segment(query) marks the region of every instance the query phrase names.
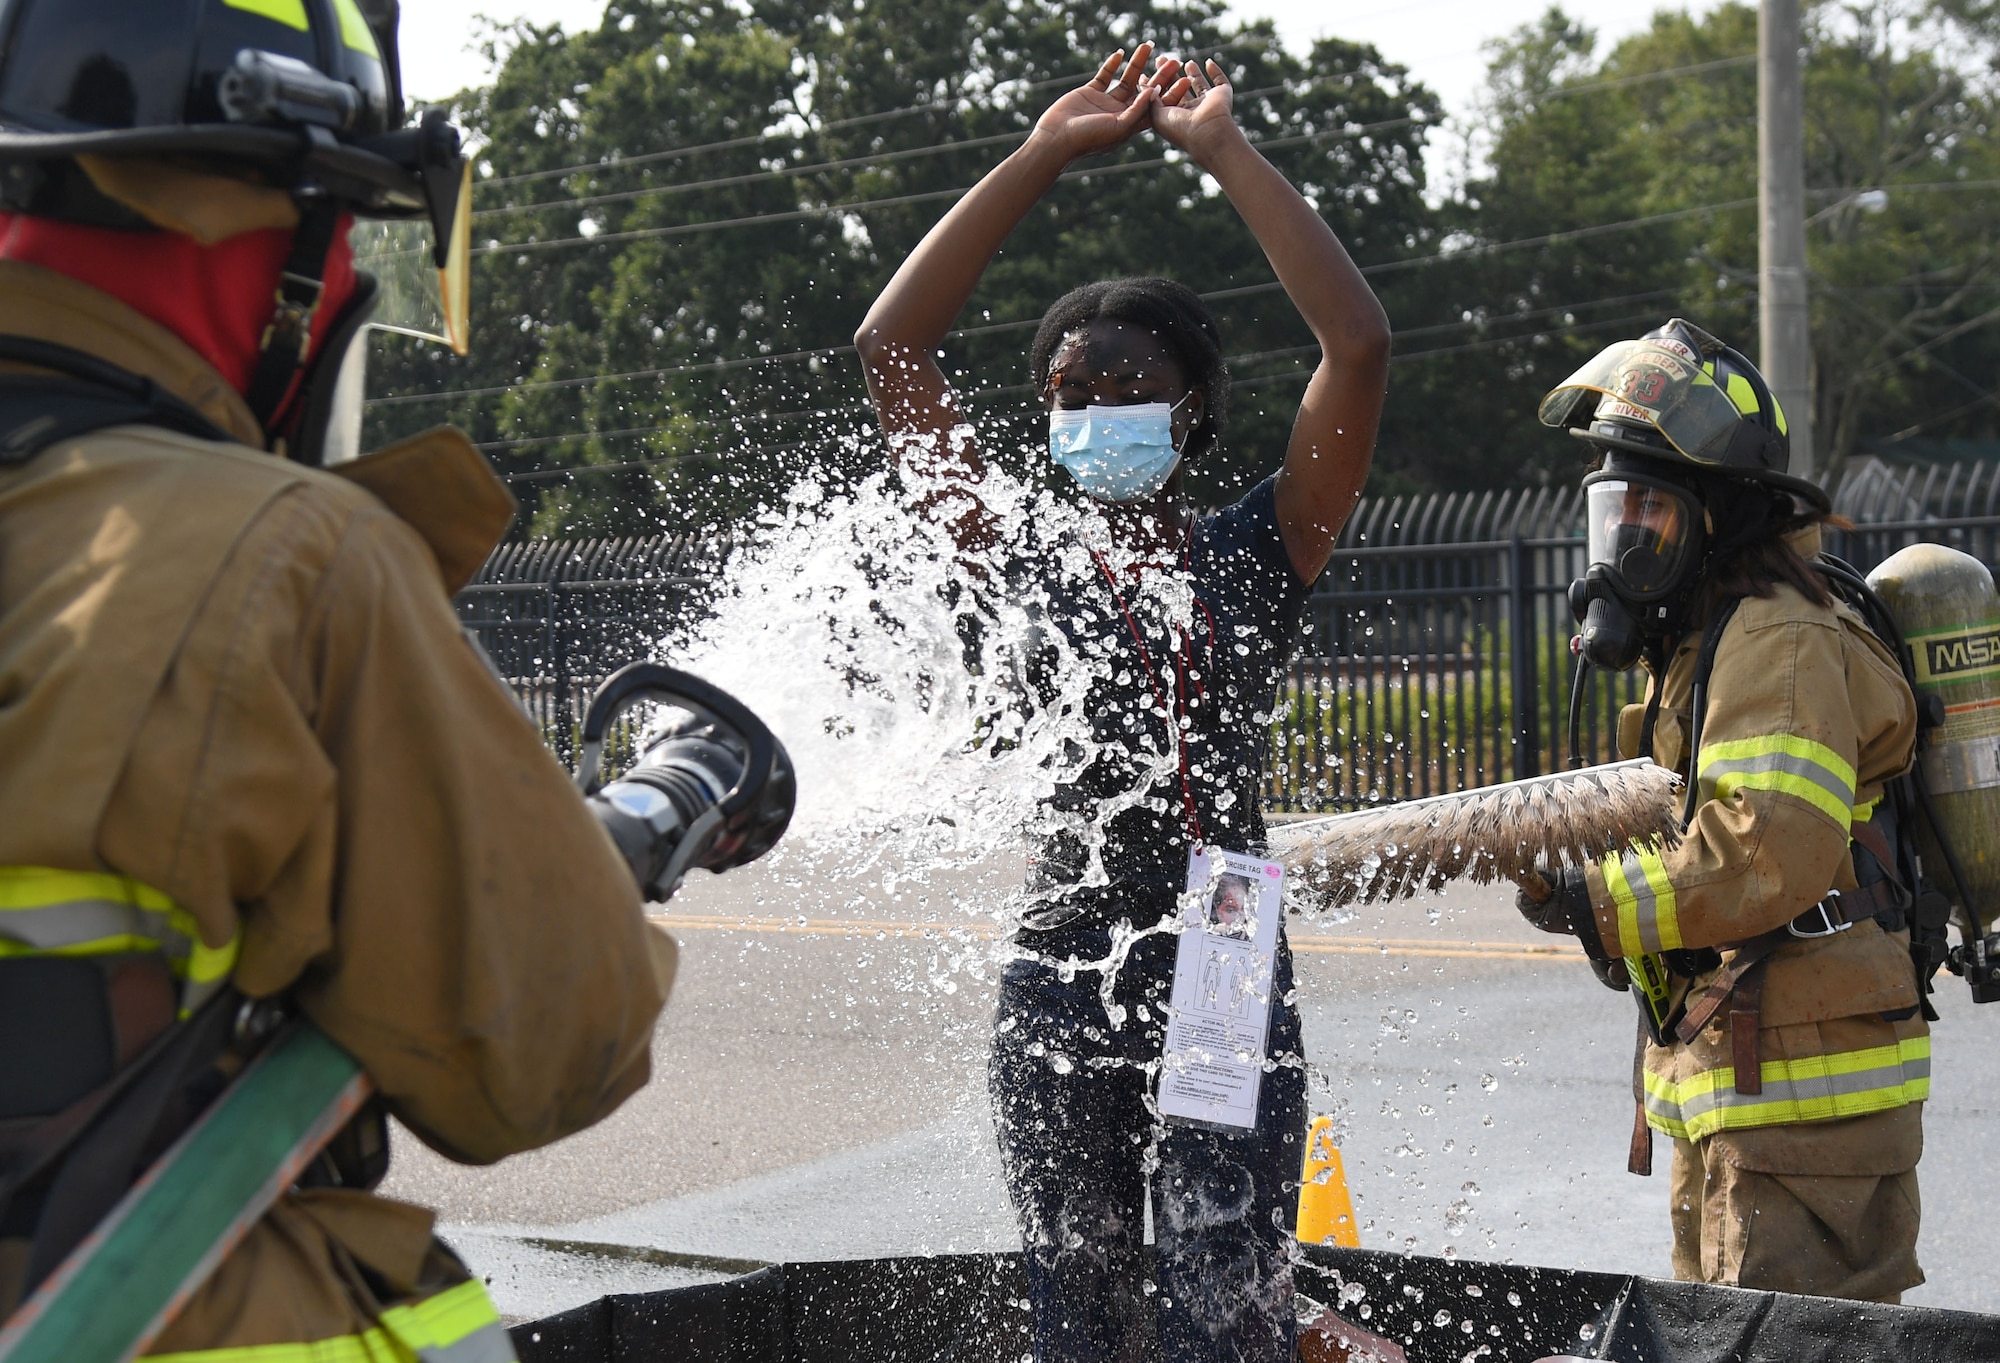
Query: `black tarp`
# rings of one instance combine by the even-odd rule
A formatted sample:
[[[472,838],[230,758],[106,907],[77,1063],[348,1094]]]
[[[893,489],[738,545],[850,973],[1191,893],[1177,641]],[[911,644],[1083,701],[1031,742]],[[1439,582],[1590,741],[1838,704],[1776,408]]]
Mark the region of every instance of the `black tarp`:
[[[1939,1363],[1983,1363],[2000,1358],[2000,1317],[1916,1307],[1889,1307],[1642,1278],[1309,1246],[1297,1280],[1302,1294],[1338,1307],[1350,1321],[1403,1343],[1413,1363],[1525,1363],[1558,1353],[1628,1363],[1845,1363],[1875,1359]],[[610,1297],[512,1330],[522,1363],[1016,1363],[1028,1353],[1026,1295],[1017,1255],[956,1256],[785,1264],[729,1281],[656,1293]]]

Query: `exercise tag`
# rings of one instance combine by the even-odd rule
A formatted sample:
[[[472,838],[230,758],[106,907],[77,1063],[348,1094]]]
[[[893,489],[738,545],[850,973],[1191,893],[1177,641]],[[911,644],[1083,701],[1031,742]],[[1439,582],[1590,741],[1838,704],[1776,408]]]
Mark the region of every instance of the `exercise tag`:
[[[1228,1128],[1254,1129],[1267,1049],[1276,944],[1282,908],[1284,865],[1241,854],[1207,848],[1191,853],[1187,893],[1180,898],[1182,920],[1158,1092],[1160,1111],[1167,1118]]]

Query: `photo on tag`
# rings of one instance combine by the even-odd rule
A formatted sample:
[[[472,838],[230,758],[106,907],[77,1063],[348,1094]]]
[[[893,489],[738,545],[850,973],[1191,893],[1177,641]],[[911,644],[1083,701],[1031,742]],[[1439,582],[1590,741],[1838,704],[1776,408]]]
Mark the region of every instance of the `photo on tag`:
[[[1204,918],[1207,929],[1214,933],[1248,940],[1255,939],[1257,924],[1257,886],[1250,876],[1236,871],[1225,871],[1214,877],[1204,905]]]

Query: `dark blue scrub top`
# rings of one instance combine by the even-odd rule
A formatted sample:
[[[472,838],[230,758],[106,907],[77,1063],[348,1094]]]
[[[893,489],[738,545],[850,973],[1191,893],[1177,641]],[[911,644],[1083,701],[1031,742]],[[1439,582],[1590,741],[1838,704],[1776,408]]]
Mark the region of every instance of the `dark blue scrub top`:
[[[1132,755],[1171,752],[1171,740],[1127,621],[1106,577],[1087,556],[1051,552],[1017,560],[1014,590],[1031,617],[1062,636],[1095,676],[1086,707],[1099,755],[1050,800],[1031,839],[1029,927],[1127,916],[1141,926],[1170,911],[1185,882],[1190,841],[1180,780],[1171,774],[1149,782],[1145,799],[1102,820],[1099,809],[1145,780],[1145,765]],[[1275,512],[1274,478],[1266,478],[1235,505],[1197,518],[1191,530],[1185,569],[1197,603],[1184,656],[1181,704],[1188,717],[1189,786],[1206,844],[1244,853],[1261,850],[1267,835],[1261,805],[1271,717],[1279,684],[1299,640],[1310,585],[1300,580],[1282,543]],[[1120,589],[1143,638],[1154,677],[1174,707],[1176,649],[1162,611],[1147,608],[1153,594],[1121,580]],[[1028,683],[1044,705],[1051,702],[1062,651],[1031,638],[1025,658]],[[1105,837],[1102,860],[1111,884],[1089,888],[1077,884],[1087,865],[1082,832],[1101,820]]]

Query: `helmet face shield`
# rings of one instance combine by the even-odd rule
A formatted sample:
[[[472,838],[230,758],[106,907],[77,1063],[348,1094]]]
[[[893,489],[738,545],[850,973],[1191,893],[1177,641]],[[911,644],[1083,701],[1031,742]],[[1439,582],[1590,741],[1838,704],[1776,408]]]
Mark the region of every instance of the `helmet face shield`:
[[[1764,401],[1771,401],[1778,431],[1784,431],[1783,417],[1775,409],[1775,400],[1761,395],[1747,377],[1712,359],[1705,362],[1691,347],[1671,338],[1628,340],[1609,346],[1544,397],[1538,415],[1544,425],[1561,428],[1580,424],[1579,414],[1594,397],[1595,409],[1590,420],[1631,422],[1654,429],[1687,459],[1707,465],[1723,465],[1731,453],[1731,444],[1746,418],[1755,418]]]
[[[469,350],[470,260],[473,178],[471,156],[465,156],[457,182],[457,201],[445,225],[434,219],[374,220],[357,223],[352,235],[355,267],[374,275],[381,287],[380,301],[371,326],[444,344],[460,356]]]
[[[1595,474],[1585,483],[1589,562],[1594,567],[1602,566],[1628,600],[1644,601],[1666,596],[1684,584],[1699,558],[1703,536],[1702,508],[1690,493],[1670,483],[1622,474]]]

